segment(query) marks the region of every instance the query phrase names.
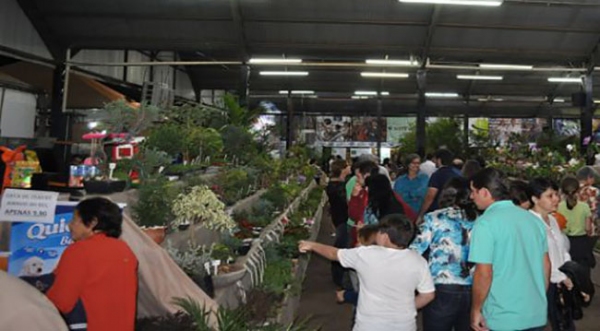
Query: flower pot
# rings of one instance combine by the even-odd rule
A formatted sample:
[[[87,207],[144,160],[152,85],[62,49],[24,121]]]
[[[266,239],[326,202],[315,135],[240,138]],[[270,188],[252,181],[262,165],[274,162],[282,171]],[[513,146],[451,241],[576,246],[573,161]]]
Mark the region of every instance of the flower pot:
[[[196,275],[191,277],[195,284],[199,286],[209,297],[214,298],[214,291],[215,287],[214,286],[212,277],[208,275],[200,276],[201,275]]]
[[[234,284],[245,276],[246,272],[245,266],[234,264],[230,266],[232,271],[214,276],[212,276],[212,281],[214,288],[222,288],[230,286]]]
[[[167,227],[163,226],[161,227],[143,228],[142,230],[155,242],[160,246],[165,239],[166,233],[166,228]]]

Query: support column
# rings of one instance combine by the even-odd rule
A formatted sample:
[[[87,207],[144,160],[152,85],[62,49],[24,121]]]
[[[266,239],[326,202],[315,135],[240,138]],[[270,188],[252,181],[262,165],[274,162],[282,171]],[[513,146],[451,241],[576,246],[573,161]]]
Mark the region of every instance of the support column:
[[[382,113],[382,103],[381,96],[379,96],[377,100],[377,112],[376,110],[377,122],[378,128],[376,133],[377,135],[377,154],[381,162],[381,152],[382,132],[382,119],[381,121]]]
[[[247,107],[248,105],[249,86],[250,82],[250,77],[251,69],[249,65],[246,64],[241,66],[240,71],[240,81],[238,90],[239,102],[242,107]]]
[[[294,138],[294,128],[293,117],[294,119],[293,101],[290,91],[288,91],[287,102],[287,119],[286,126],[287,130],[286,143],[286,149],[289,150],[292,146]]]
[[[70,119],[64,110],[67,108],[68,82],[68,65],[64,64],[58,64],[55,68],[53,75],[52,98],[50,120],[51,118],[50,136],[57,139],[54,148],[54,156],[58,164],[59,172],[66,174],[68,171],[68,164],[70,157],[70,146],[68,142],[70,138]]]
[[[423,157],[425,157],[426,149],[426,99],[425,95],[426,87],[426,71],[422,69],[417,72],[418,97],[417,108],[416,134],[417,142],[417,153]]]
[[[583,78],[583,91],[585,94],[585,102],[581,109],[581,150],[583,155],[586,155],[586,163],[591,165],[594,161],[593,149],[588,149],[588,145],[594,143],[592,124],[594,112],[593,91],[593,85],[592,74],[590,73]]]

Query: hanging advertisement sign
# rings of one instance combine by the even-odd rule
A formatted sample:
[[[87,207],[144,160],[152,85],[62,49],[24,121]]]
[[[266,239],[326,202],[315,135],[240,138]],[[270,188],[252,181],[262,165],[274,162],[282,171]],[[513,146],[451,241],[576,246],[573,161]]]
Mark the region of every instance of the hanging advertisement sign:
[[[393,143],[398,143],[411,129],[416,123],[416,118],[412,117],[392,117],[387,119],[387,141]]]
[[[354,141],[363,142],[377,142],[378,129],[381,129],[381,141],[384,142],[386,141],[387,131],[386,119],[383,118],[378,122],[376,117],[355,117],[353,124],[353,133]]]
[[[37,276],[50,273],[53,271],[60,257],[64,251],[72,242],[68,225],[72,219],[77,202],[58,202],[55,208],[54,218],[53,223],[39,223],[25,222],[13,223],[11,229],[10,251],[11,253],[9,260],[8,273],[15,276]]]
[[[332,116],[320,116],[316,118],[316,132],[318,141],[327,142],[340,142],[351,141],[353,136],[352,117]]]

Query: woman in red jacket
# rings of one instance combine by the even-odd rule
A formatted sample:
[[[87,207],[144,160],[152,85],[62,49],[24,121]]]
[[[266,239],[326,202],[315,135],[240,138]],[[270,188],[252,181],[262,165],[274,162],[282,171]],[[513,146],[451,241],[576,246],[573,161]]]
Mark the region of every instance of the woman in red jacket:
[[[388,177],[378,173],[374,170],[375,173],[371,174],[365,179],[362,174],[357,174],[357,182],[349,202],[349,216],[360,223],[367,224],[375,224],[382,218],[391,214],[404,214],[414,223],[417,215],[392,189],[390,181]]]
[[[105,198],[92,198],[80,202],[77,206],[72,220],[69,225],[72,239],[76,241],[65,250],[54,273],[55,280],[47,295],[61,313],[66,314],[73,310],[77,302],[81,300],[87,319],[87,331],[134,331],[136,307],[137,285],[137,259],[126,243],[118,239],[121,234],[122,218],[121,210],[116,204]]]

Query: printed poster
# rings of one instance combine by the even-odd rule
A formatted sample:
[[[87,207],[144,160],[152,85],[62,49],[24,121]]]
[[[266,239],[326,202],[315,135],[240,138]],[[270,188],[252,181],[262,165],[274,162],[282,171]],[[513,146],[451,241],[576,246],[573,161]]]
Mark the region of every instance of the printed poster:
[[[397,143],[407,134],[416,123],[416,118],[412,117],[392,117],[387,119],[387,142]]]
[[[25,222],[13,223],[11,229],[10,252],[12,252],[9,259],[8,273],[14,276],[38,276],[50,273],[55,269],[60,257],[64,251],[72,242],[68,225],[72,219],[77,202],[58,202],[57,204],[53,223],[35,223]]]
[[[351,117],[333,116],[318,116],[316,119],[316,126],[317,140],[324,142],[339,142],[352,141],[353,133],[352,121]]]
[[[557,135],[564,136],[579,136],[580,132],[580,121],[573,119],[554,119],[554,129]]]
[[[377,137],[379,128],[381,123],[381,141],[384,142],[386,141],[387,131],[386,119],[382,117],[380,122],[377,121],[377,117],[355,117],[353,124],[353,129],[354,141],[363,142],[377,142]]]

